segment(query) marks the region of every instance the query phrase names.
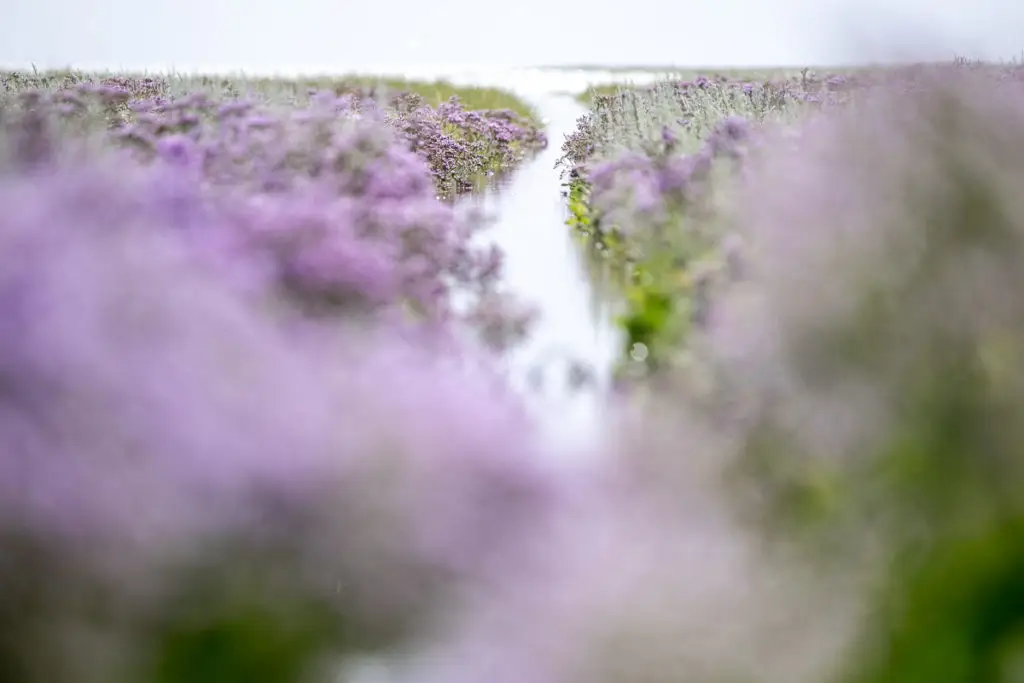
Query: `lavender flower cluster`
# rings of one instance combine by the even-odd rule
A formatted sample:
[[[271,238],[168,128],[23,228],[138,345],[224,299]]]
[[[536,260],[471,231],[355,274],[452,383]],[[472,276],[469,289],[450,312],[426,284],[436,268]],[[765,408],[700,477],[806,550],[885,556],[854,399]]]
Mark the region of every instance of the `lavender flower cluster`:
[[[683,341],[705,317],[711,290],[735,276],[738,243],[734,237],[724,234],[721,225],[711,219],[718,201],[715,195],[730,167],[740,165],[752,141],[752,130],[765,120],[792,120],[796,115],[847,99],[848,82],[838,77],[824,79],[805,73],[798,79],[757,83],[700,77],[688,82],[666,81],[652,86],[595,96],[592,110],[578,122],[577,129],[565,139],[560,163],[565,171],[571,226],[584,237],[590,257],[602,264],[624,296],[620,324],[625,333],[620,371],[625,378],[685,362],[688,350]]]
[[[397,114],[392,120],[393,125],[405,135],[412,148],[424,155],[441,185],[457,193],[478,187],[481,179],[509,170],[522,160],[525,155],[547,145],[545,134],[512,110],[467,111],[461,106],[457,95],[436,108],[428,107],[422,97],[411,92],[397,97],[394,103]]]
[[[439,193],[452,196],[477,188],[492,174],[510,172],[520,161],[548,144],[539,122],[507,108],[466,110],[456,95],[435,107],[414,91],[392,92],[356,82],[313,82],[303,91],[298,83],[273,83],[267,86],[255,81],[191,77],[177,81],[161,76],[93,76],[75,72],[38,75],[4,71],[0,76],[0,96],[6,100],[16,93],[43,96],[63,117],[76,119],[77,128],[114,128],[117,134],[131,137],[139,126],[155,135],[192,134],[192,128],[202,122],[217,124],[209,116],[216,112],[242,116],[251,112],[258,123],[268,113],[256,111],[257,105],[276,104],[291,108],[336,96],[340,110],[367,110],[378,113],[430,166]]]
[[[663,366],[681,366],[693,361],[687,340],[704,325],[714,291],[731,285],[740,275],[743,238],[728,228],[724,215],[736,203],[729,198],[729,187],[758,143],[757,131],[768,125],[796,129],[807,119],[839,107],[855,107],[864,93],[892,88],[907,96],[932,84],[932,67],[917,65],[890,69],[853,71],[835,75],[820,75],[807,70],[789,78],[756,82],[713,76],[682,82],[672,81],[595,96],[592,109],[565,140],[560,164],[566,169],[571,226],[586,239],[589,256],[604,263],[603,271],[611,272],[623,294],[623,313],[619,322],[626,332],[622,370],[648,373]],[[955,72],[981,74],[1000,85],[1020,84],[1022,71],[1017,65],[994,67],[959,60],[945,67]]]
[[[471,243],[480,221],[437,198],[436,175],[380,107],[365,99],[325,92],[287,107],[197,93],[168,97],[160,80],[119,80],[46,89],[16,86],[3,94],[0,125],[0,347],[0,670],[5,681],[295,681],[336,668],[337,659],[403,644],[467,586],[484,581],[543,524],[555,494],[525,414],[491,365],[494,358],[463,342],[464,322],[503,311],[508,302],[496,289],[501,253]],[[511,116],[499,113],[484,117],[494,134],[517,130]],[[508,135],[499,140],[505,164],[526,149]],[[467,155],[491,149],[478,137]],[[497,434],[515,435],[495,449]]]
[[[530,312],[495,289],[501,272],[501,253],[494,247],[477,246],[473,236],[484,224],[480,217],[438,200],[439,187],[452,183],[464,190],[470,173],[489,164],[503,169],[516,162],[538,138],[527,136],[509,114],[498,112],[467,119],[467,132],[483,119],[490,134],[502,136],[492,144],[479,134],[443,172],[431,168],[427,162],[448,137],[442,134],[425,141],[395,129],[396,116],[409,124],[433,116],[425,106],[408,115],[390,112],[371,100],[326,92],[312,94],[307,101],[284,107],[242,99],[218,100],[201,91],[176,97],[135,98],[135,92],[162,93],[167,86],[154,79],[108,81],[45,89],[15,87],[4,95],[2,163],[18,174],[31,168],[78,167],[80,158],[123,157],[123,163],[151,169],[167,178],[152,182],[166,189],[134,199],[132,211],[162,211],[163,202],[176,201],[189,234],[211,252],[243,252],[260,274],[247,278],[268,283],[272,299],[285,301],[304,314],[352,317],[359,314],[402,316],[439,328],[454,320],[502,320],[510,335],[492,341],[501,347],[525,332]],[[450,119],[464,114],[454,101],[441,108]],[[458,312],[452,305],[455,291],[461,298]],[[173,186],[176,200],[162,198]],[[418,133],[430,135],[426,125]]]

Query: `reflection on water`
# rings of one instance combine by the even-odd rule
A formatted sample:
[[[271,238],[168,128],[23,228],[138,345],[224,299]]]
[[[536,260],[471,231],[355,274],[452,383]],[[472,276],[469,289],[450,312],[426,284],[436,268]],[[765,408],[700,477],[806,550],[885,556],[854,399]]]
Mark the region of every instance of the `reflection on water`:
[[[590,239],[577,232],[572,232],[573,238],[580,252],[584,267],[588,275],[592,291],[592,307],[608,306],[608,302],[619,298],[628,280],[626,267],[620,264],[616,267],[611,259],[609,251],[596,240]]]

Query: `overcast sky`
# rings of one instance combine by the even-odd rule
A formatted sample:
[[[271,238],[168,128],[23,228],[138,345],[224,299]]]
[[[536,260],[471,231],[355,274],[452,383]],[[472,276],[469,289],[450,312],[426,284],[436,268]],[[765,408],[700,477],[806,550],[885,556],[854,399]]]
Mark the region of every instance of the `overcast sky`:
[[[399,69],[408,64],[530,65],[579,63],[729,65],[835,64],[882,57],[898,46],[904,57],[946,57],[956,53],[989,58],[1019,57],[1024,49],[1024,3],[1019,0],[775,0],[514,0],[504,3],[467,0],[125,0],[6,0],[0,30],[0,63],[7,65],[178,68],[182,70],[213,68],[260,70],[315,68],[333,70]]]

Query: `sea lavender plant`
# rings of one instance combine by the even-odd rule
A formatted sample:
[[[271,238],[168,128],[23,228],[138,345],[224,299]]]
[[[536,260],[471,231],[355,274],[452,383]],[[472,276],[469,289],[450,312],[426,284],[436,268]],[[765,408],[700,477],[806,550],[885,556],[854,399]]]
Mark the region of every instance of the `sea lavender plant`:
[[[489,591],[473,593],[448,630],[435,633],[393,680],[456,683],[486,680],[552,683],[650,681],[828,681],[837,669],[860,613],[862,593],[847,574],[827,574],[778,545],[765,544],[759,534],[734,513],[723,475],[734,445],[732,439],[712,429],[670,396],[661,396],[660,409],[638,411],[625,420],[619,411],[614,437],[599,466],[590,467],[585,478],[574,481],[573,497],[557,524],[544,529],[536,547],[509,568],[504,580]]]
[[[611,273],[624,301],[620,323],[625,331],[621,370],[623,377],[637,369],[643,373],[685,361],[687,351],[680,341],[705,318],[709,293],[725,276],[724,262],[735,258],[735,237],[723,233],[709,217],[718,201],[716,195],[727,169],[716,158],[741,159],[750,140],[750,131],[766,120],[794,120],[799,113],[839,102],[845,95],[837,88],[833,90],[806,76],[800,81],[737,82],[722,78],[699,78],[691,82],[665,81],[646,88],[622,89],[612,94],[595,96],[591,113],[581,119],[575,132],[566,139],[560,164],[568,174],[569,224],[584,237],[590,257],[606,264],[600,270]],[[808,106],[813,94],[815,107]]]
[[[714,218],[718,199],[715,190],[729,170],[720,160],[739,162],[744,158],[751,133],[749,122],[733,115],[722,120],[712,131],[698,151],[689,155],[680,153],[678,136],[668,127],[663,128],[661,139],[647,144],[643,152],[627,152],[612,161],[595,164],[588,173],[587,211],[592,213],[589,226],[576,228],[599,247],[601,254],[619,269],[627,307],[619,322],[626,331],[624,354],[650,369],[655,369],[685,348],[683,342],[693,326],[702,324],[706,316],[709,293],[719,280],[734,276],[724,255],[729,236]]]
[[[438,189],[445,194],[454,194],[476,188],[483,176],[511,170],[529,154],[546,145],[546,138],[536,122],[508,109],[468,111],[455,99],[433,107],[413,92],[403,92],[388,98],[387,93],[357,82],[311,80],[304,89],[301,82],[217,79],[212,77],[146,77],[116,76],[97,77],[75,72],[34,75],[4,72],[0,101],[7,101],[21,93],[38,92],[46,102],[55,101],[66,125],[72,125],[74,130],[93,128],[114,128],[122,140],[136,140],[138,133],[160,136],[187,132],[203,121],[208,122],[257,106],[272,109],[278,117],[281,110],[302,109],[318,103],[336,103],[339,113],[347,111],[365,115],[370,111],[389,110],[388,121],[414,149],[430,163]]]
[[[316,335],[297,335],[281,325],[262,302],[239,290],[236,275],[262,273],[238,251],[213,264],[191,239],[192,232],[215,231],[221,215],[168,180],[169,169],[97,164],[0,177],[0,309],[7,332],[0,336],[0,578],[0,672],[11,681],[255,681],[334,680],[339,656],[385,649],[441,617],[459,589],[487,582],[546,521],[560,489],[518,404],[489,377],[452,364],[381,331],[365,338],[323,329]]]
[[[455,96],[435,109],[424,105],[422,98],[407,96],[400,103],[392,122],[405,136],[410,145],[427,160],[441,189],[450,193],[457,193],[478,187],[484,178],[513,167],[529,153],[547,145],[545,135],[511,110],[481,111],[466,111]]]
[[[750,244],[750,284],[725,296],[705,348],[720,369],[722,422],[745,435],[736,470],[753,514],[779,532],[807,539],[833,563],[877,561],[871,614],[864,624],[860,648],[849,657],[838,680],[862,683],[893,680],[968,681],[1011,680],[1022,652],[1014,633],[1021,619],[1021,507],[1022,463],[1020,421],[1024,400],[1017,364],[1024,348],[1024,312],[1019,301],[1024,243],[1024,209],[1017,189],[1024,180],[1024,100],[1019,84],[946,66],[914,74],[913,81],[881,85],[847,109],[817,119],[794,133],[777,135],[736,198],[737,220]]]
[[[116,127],[111,136],[140,163],[170,167],[178,184],[205,195],[203,201],[223,217],[214,223],[226,234],[210,237],[258,255],[275,274],[279,292],[306,314],[351,315],[397,307],[435,327],[453,318],[450,293],[457,288],[466,300],[459,315],[467,319],[508,315],[507,331],[525,330],[521,307],[493,290],[500,274],[500,253],[472,244],[473,235],[482,224],[478,217],[437,201],[435,184],[424,161],[383,123],[383,113],[368,103],[324,93],[315,94],[307,107],[281,111],[237,100],[224,105],[200,93],[175,100],[133,104],[141,112],[133,123]],[[67,117],[53,106],[57,98],[37,90],[19,93],[20,107],[8,110],[1,144],[11,149],[3,155],[23,167],[75,155],[88,157],[104,147],[105,133],[89,136],[87,130],[68,130]],[[499,345],[510,344],[519,337],[486,335]],[[90,105],[79,99],[88,117]]]
[[[612,262],[611,272],[627,272],[617,283],[624,292],[626,313],[621,321],[627,332],[623,356],[625,371],[641,356],[646,370],[689,362],[691,354],[679,343],[707,318],[712,292],[733,280],[741,241],[734,232],[718,229],[707,213],[722,202],[713,197],[694,202],[694,196],[707,195],[709,186],[718,194],[727,181],[712,160],[716,155],[741,156],[751,141],[747,133],[737,137],[728,131],[730,121],[747,121],[743,128],[758,128],[765,122],[785,125],[837,106],[852,106],[862,93],[877,87],[894,87],[906,93],[929,88],[927,68],[909,67],[824,76],[805,69],[797,76],[760,82],[740,82],[721,77],[700,77],[688,82],[672,81],[595,96],[592,111],[565,142],[561,162],[570,174],[569,192],[570,225],[585,236],[590,257]],[[1010,82],[1019,68],[970,68],[998,81]],[[672,200],[684,179],[703,178],[688,188],[686,201]],[[958,73],[970,69],[961,62],[949,67]],[[724,141],[731,149],[716,149]]]

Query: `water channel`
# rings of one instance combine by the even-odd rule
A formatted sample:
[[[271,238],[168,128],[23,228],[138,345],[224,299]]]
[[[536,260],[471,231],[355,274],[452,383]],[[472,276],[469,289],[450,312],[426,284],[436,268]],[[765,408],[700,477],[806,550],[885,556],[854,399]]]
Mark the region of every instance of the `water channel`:
[[[521,166],[510,178],[470,200],[482,208],[496,220],[482,237],[497,244],[505,254],[504,286],[539,313],[529,338],[510,353],[507,362],[513,384],[529,395],[529,405],[555,445],[583,445],[602,436],[597,426],[605,423],[604,398],[611,386],[613,366],[621,351],[622,339],[614,320],[614,303],[602,295],[589,273],[582,250],[565,222],[567,211],[559,170],[555,168],[564,138],[575,129],[577,120],[587,111],[570,93],[582,91],[589,83],[623,79],[621,74],[519,70],[472,80],[473,84],[498,86],[514,92],[530,103],[545,122],[549,143],[547,149]],[[651,74],[641,74],[640,79],[651,79]]]

